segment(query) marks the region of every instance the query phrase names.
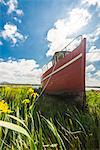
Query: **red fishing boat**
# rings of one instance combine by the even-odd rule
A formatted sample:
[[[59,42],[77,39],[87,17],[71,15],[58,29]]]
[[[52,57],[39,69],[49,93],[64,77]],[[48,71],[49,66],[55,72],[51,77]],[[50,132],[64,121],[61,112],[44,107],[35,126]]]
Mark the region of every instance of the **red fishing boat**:
[[[81,94],[85,92],[85,65],[86,43],[86,39],[81,37],[81,40],[79,44],[76,48],[73,49],[73,51],[68,51],[66,50],[68,46],[76,40],[78,38],[76,38],[61,51],[56,52],[53,57],[52,62],[52,66],[43,73],[42,78],[42,85],[45,93],[50,94],[62,94],[66,93],[77,94]]]

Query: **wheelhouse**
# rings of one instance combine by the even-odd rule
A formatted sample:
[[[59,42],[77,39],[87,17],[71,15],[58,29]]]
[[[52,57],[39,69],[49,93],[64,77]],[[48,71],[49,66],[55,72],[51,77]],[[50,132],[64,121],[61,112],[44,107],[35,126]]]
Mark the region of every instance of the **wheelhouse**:
[[[65,57],[65,55],[69,54],[71,52],[69,51],[57,51],[59,52],[55,52],[55,53],[52,60],[52,64],[54,64]]]

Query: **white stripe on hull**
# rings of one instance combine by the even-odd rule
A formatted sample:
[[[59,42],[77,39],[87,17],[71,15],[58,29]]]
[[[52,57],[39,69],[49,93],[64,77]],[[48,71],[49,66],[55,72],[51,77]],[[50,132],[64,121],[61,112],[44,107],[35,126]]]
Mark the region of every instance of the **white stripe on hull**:
[[[42,79],[42,81],[46,80],[48,78],[58,72],[65,68],[74,62],[82,57],[82,53],[80,53],[80,54],[65,64],[54,71]]]

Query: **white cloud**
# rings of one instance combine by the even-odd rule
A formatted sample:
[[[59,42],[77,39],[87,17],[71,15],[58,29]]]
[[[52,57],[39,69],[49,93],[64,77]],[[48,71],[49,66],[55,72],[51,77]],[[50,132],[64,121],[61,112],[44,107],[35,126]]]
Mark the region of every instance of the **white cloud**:
[[[13,18],[13,19],[18,22],[21,23],[22,21],[16,17]]]
[[[0,0],[0,3],[5,4],[4,0]]]
[[[6,2],[4,0],[0,0],[0,3],[6,6]]]
[[[98,17],[100,17],[100,11],[98,14]]]
[[[99,61],[100,63],[100,52],[95,52],[97,53],[93,52],[95,53],[87,53],[86,57],[86,61],[89,62],[94,62]]]
[[[83,4],[87,4],[89,6],[93,5],[94,6],[100,7],[100,0],[83,0],[82,2]]]
[[[96,46],[94,45],[90,47],[92,48],[89,49],[89,52],[95,51],[93,50],[96,49]]]
[[[18,9],[18,0],[9,0],[6,4],[8,7],[8,14],[10,14],[14,12],[17,12],[15,13],[19,16],[22,16],[23,15],[23,11],[20,9]]]
[[[95,86],[100,87],[100,79],[98,79],[94,77],[88,77],[87,75],[86,80],[86,86]]]
[[[0,46],[4,45],[3,44],[0,40]]]
[[[88,73],[96,71],[95,70],[95,66],[92,64],[88,65],[86,68],[86,72]]]
[[[10,0],[7,2],[8,10],[8,14],[10,14],[16,10],[18,6],[18,1],[16,0]]]
[[[96,69],[95,66],[93,64],[91,64],[90,65],[86,67],[86,86],[97,86],[97,87],[100,87],[100,70],[98,70],[96,71]],[[96,72],[95,71],[96,71]],[[95,73],[94,72],[95,72]]]
[[[90,42],[96,42],[96,39],[97,41],[100,37],[100,27],[97,27],[95,31],[93,33],[89,34],[89,38]]]
[[[17,8],[16,13],[18,16],[22,16],[24,14],[22,10],[18,9]]]
[[[82,37],[85,37],[87,41],[87,51],[92,52],[99,52],[100,54],[100,48],[97,48],[96,44],[97,46],[97,43],[96,42],[100,40],[100,27],[99,24],[96,28],[95,30],[94,28],[94,31],[90,33],[82,35],[84,36]]]
[[[8,40],[10,40],[13,44],[14,45],[19,41],[24,41],[27,37],[22,35],[18,30],[16,25],[8,23],[7,22],[4,26],[4,30],[2,31],[1,31],[0,35],[3,39]]]
[[[100,70],[98,70],[95,74],[99,79],[100,77]]]
[[[100,27],[98,27],[95,32],[96,36],[99,36],[100,38]]]
[[[95,45],[91,46],[91,48],[89,50],[89,52],[96,52],[100,53],[100,49],[95,47],[97,46]]]
[[[36,61],[31,59],[32,60],[19,59],[18,61],[14,60],[11,60],[11,59],[7,61],[6,62],[1,59],[0,64],[0,82],[4,82],[4,81],[12,83],[16,83],[29,84],[29,83],[32,84],[39,84],[40,82],[41,72],[41,68],[40,70],[38,63],[37,65]]]
[[[82,29],[82,27],[86,26],[91,18],[91,14],[86,9],[82,8],[76,8],[72,9],[72,11],[68,13],[68,15],[69,17],[64,18],[66,19],[61,19],[57,20],[57,22],[55,23],[53,28],[49,30],[47,35],[47,39],[49,42],[49,49],[46,55],[49,56],[54,54],[54,52],[58,50],[58,48],[60,49],[64,47],[71,39],[71,36],[76,33]]]

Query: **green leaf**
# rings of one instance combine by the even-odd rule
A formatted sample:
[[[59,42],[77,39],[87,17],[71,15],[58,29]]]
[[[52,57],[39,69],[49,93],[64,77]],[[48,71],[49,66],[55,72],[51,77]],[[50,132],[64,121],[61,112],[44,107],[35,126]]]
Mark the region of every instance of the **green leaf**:
[[[28,137],[30,139],[31,138],[28,132],[22,127],[18,125],[4,121],[0,121],[0,126],[3,127],[7,128],[14,131],[21,133]]]
[[[42,150],[43,149],[42,142],[43,144],[42,137],[42,130],[40,117],[38,113],[37,114],[39,125],[39,150]]]
[[[56,138],[59,144],[61,150],[66,150],[64,143],[57,130],[54,124],[47,119],[41,115],[41,116],[44,120],[51,131],[52,131]]]
[[[28,130],[28,129],[24,122],[20,119],[19,118],[12,115],[6,115],[9,117],[19,122],[20,123]]]

